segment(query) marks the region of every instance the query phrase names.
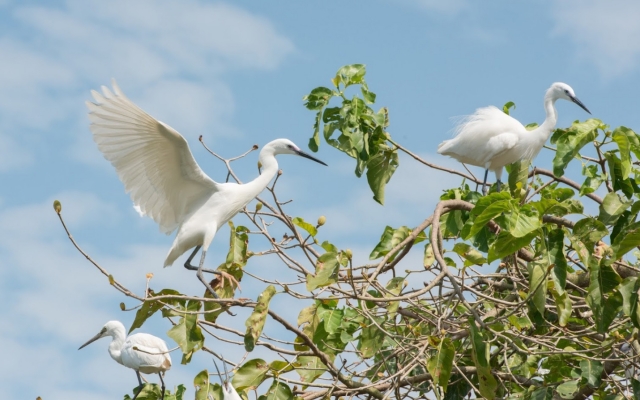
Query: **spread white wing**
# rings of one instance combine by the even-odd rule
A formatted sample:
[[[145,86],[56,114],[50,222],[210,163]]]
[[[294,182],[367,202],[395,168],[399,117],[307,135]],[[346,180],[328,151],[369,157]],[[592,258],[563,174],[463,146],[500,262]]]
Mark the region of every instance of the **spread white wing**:
[[[207,176],[198,165],[192,155],[187,142],[181,134],[169,126],[153,118],[126,97],[113,79],[113,93],[106,87],[102,87],[103,95],[93,90],[92,95],[97,103],[87,102],[93,137],[104,157],[112,163],[132,200],[141,213],[149,216],[159,225],[162,232],[169,234],[180,225],[188,213],[201,204],[219,189],[219,185]]]

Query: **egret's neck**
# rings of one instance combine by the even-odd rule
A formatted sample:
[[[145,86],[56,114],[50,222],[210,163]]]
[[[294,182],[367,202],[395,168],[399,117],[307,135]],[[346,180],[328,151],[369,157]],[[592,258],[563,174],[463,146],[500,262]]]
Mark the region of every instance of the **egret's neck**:
[[[278,171],[278,164],[272,150],[265,147],[261,152],[259,156],[259,161],[261,165],[261,172],[259,176],[253,180],[243,185],[245,189],[252,199],[259,195],[268,185]]]
[[[123,346],[126,339],[126,335],[124,331],[116,330],[112,335],[112,340],[109,346],[108,350],[111,357],[118,363],[122,364],[121,357],[121,351]]]
[[[544,105],[546,117],[544,121],[535,131],[539,131],[540,136],[544,135],[544,140],[545,142],[553,131],[556,125],[557,121],[557,113],[555,108],[555,104],[556,98],[552,97],[548,92],[546,96],[545,95]]]

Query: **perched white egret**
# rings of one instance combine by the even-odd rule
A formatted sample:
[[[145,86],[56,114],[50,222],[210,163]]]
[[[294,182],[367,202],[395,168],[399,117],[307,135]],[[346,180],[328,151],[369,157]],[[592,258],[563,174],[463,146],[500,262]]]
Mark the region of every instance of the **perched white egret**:
[[[158,373],[161,382],[162,394],[164,400],[165,386],[162,376],[171,366],[171,360],[166,343],[161,339],[155,336],[144,333],[137,333],[127,337],[124,325],[118,321],[109,321],[103,327],[100,332],[80,347],[79,350],[99,339],[110,335],[112,339],[108,350],[111,357],[117,362],[136,371],[136,373],[139,383],[139,392],[132,398],[135,399],[143,386],[140,372],[147,374]]]
[[[275,156],[279,154],[292,154],[304,157],[325,165],[325,163],[301,151],[299,147],[287,139],[277,139],[267,144],[259,153],[259,162],[262,167],[260,175],[252,181],[244,184],[215,182],[204,173],[196,162],[184,137],[168,125],[153,118],[127,98],[113,80],[113,93],[106,87],[102,87],[103,94],[91,91],[96,103],[87,102],[93,137],[104,157],[112,163],[136,207],[141,213],[149,216],[159,225],[162,232],[169,234],[177,228],[178,232],[164,263],[165,267],[170,266],[182,254],[195,247],[185,264],[185,268],[198,271],[197,276],[214,297],[218,297],[203,277],[202,272],[211,272],[233,280],[229,275],[216,271],[203,269],[206,252],[218,229],[245,207],[248,203],[263,191],[278,171],[278,166]],[[191,266],[191,260],[202,247],[199,267]]]
[[[223,365],[225,374],[225,378],[223,379],[219,369],[218,370],[217,364],[213,358],[215,366],[219,376],[223,393],[223,400],[242,400],[241,398],[231,383],[229,377],[225,362],[223,360]]]
[[[485,171],[482,193],[486,194],[486,183],[489,170],[495,173],[499,192],[503,167],[520,160],[533,160],[542,148],[554,129],[557,121],[557,113],[555,107],[556,100],[561,99],[572,101],[587,112],[591,114],[584,104],[576,97],[572,88],[565,83],[555,82],[547,91],[544,98],[544,106],[546,113],[545,121],[535,129],[528,131],[521,123],[498,108],[491,106],[477,109],[475,113],[467,117],[455,128],[457,135],[452,139],[446,140],[438,146],[438,153],[449,156],[463,163],[484,167]]]

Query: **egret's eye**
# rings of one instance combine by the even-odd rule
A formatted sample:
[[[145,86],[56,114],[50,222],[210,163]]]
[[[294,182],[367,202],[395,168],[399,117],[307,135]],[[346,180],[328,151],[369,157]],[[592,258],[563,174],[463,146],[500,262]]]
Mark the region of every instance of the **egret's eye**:
[[[293,150],[293,146],[289,144],[288,143],[287,147],[292,150]]]
[[[569,95],[569,91],[566,89],[564,89],[564,92],[568,95]]]

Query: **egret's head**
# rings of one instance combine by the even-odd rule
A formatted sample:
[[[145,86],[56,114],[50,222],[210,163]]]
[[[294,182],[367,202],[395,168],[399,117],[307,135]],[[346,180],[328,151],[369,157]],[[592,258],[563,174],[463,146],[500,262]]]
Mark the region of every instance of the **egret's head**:
[[[312,156],[304,152],[296,145],[291,141],[287,139],[278,139],[268,143],[265,147],[265,149],[269,148],[273,151],[273,155],[284,154],[291,154],[301,156],[310,159],[326,166],[327,164]]]
[[[81,346],[79,350],[85,347],[91,343],[103,337],[110,336],[114,337],[118,331],[125,332],[124,326],[121,322],[117,321],[108,321],[97,334]]]
[[[562,99],[570,101],[576,104],[590,114],[590,112],[582,102],[577,98],[573,89],[568,85],[564,83],[560,82],[553,83],[547,93],[550,96],[555,99]]]

